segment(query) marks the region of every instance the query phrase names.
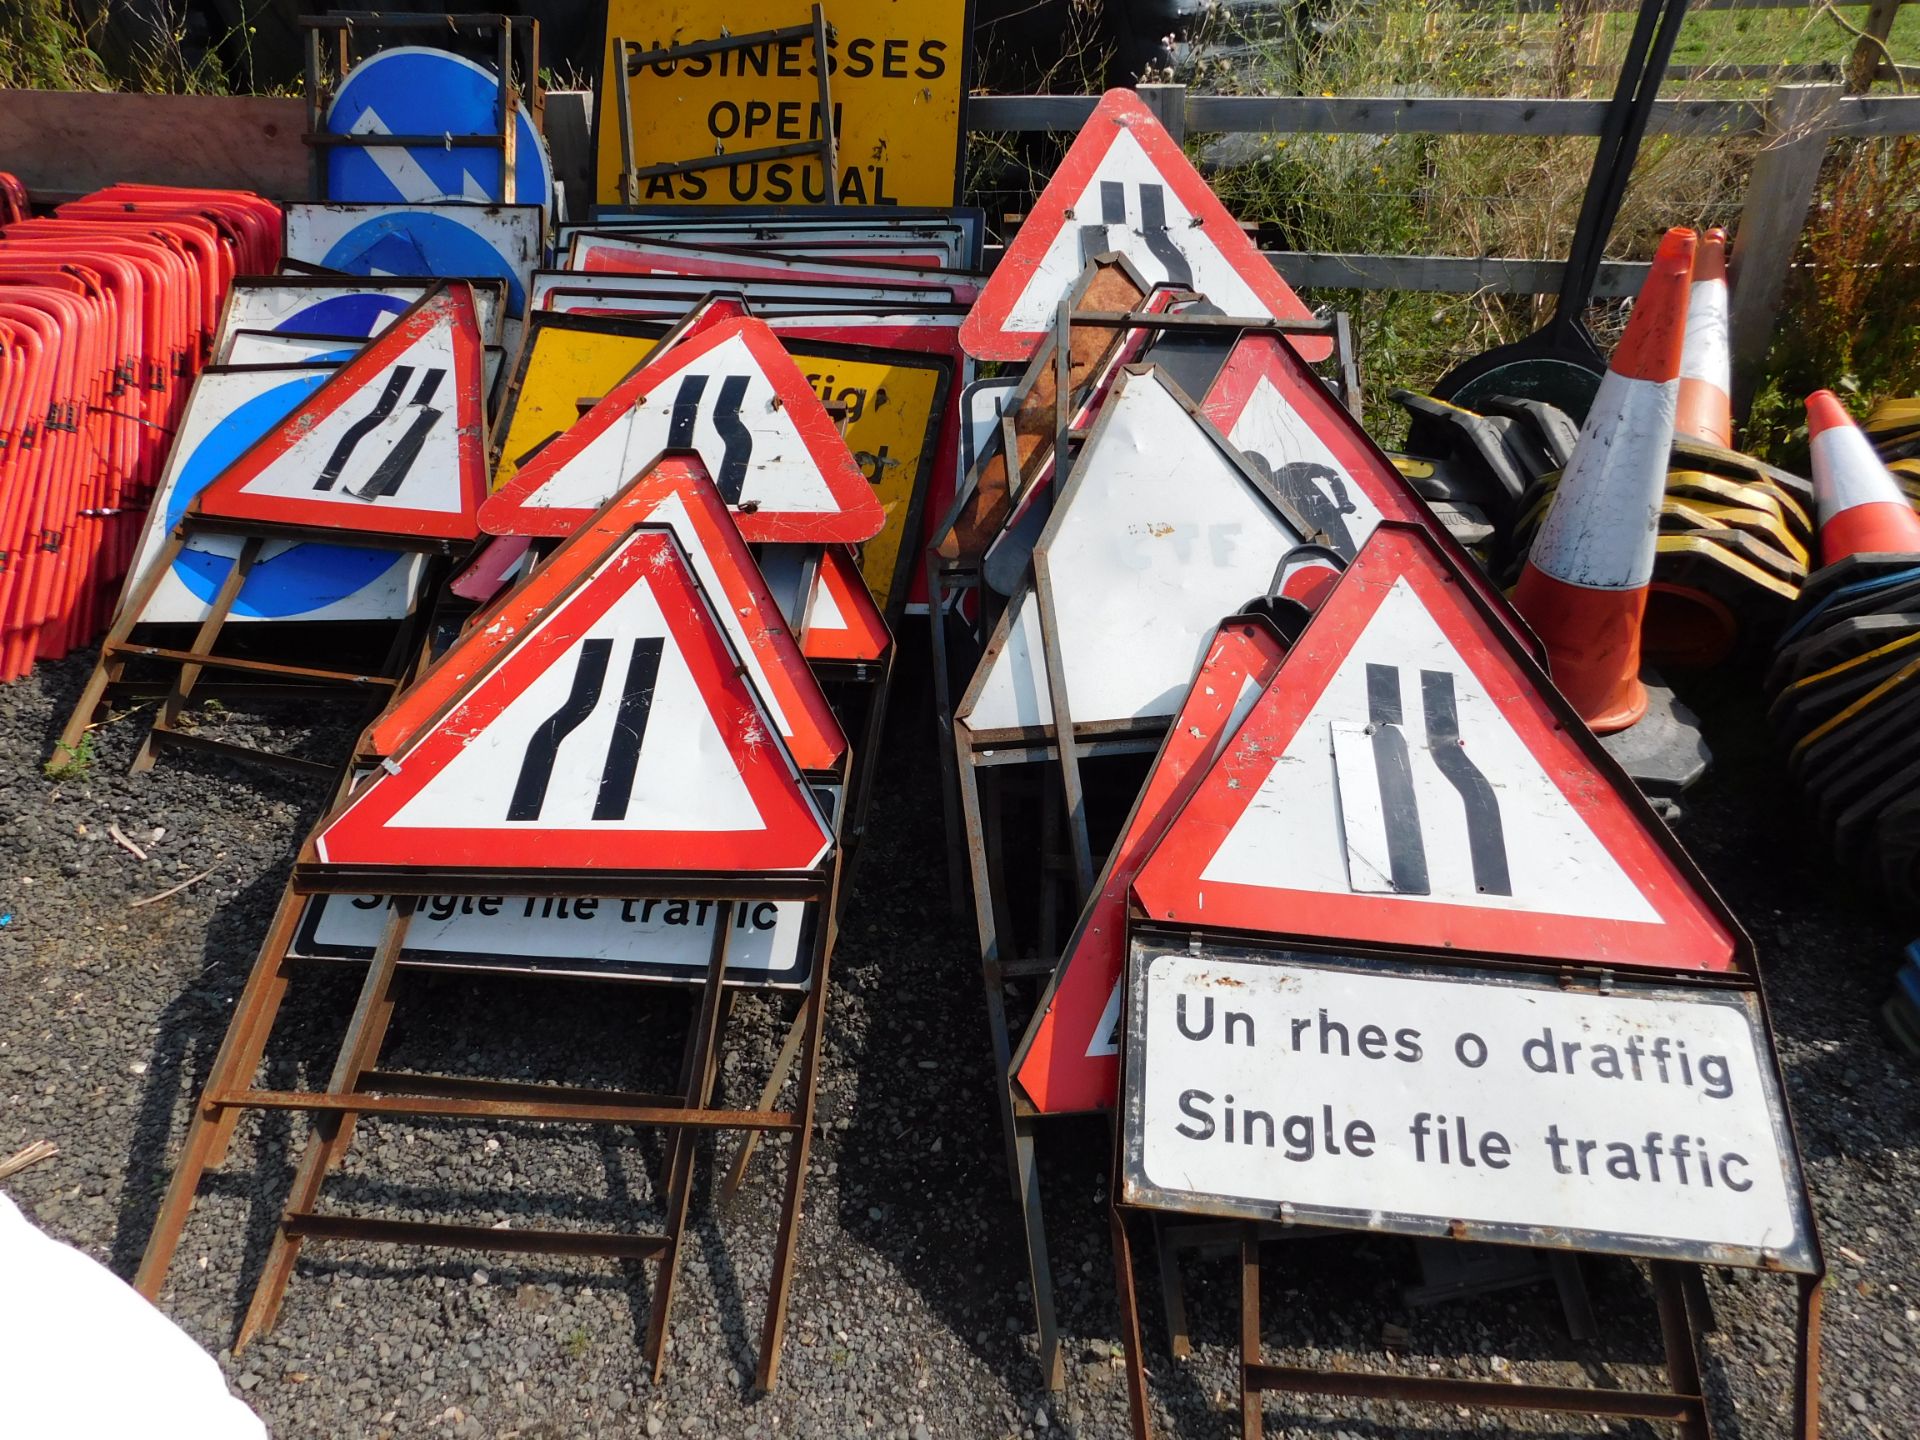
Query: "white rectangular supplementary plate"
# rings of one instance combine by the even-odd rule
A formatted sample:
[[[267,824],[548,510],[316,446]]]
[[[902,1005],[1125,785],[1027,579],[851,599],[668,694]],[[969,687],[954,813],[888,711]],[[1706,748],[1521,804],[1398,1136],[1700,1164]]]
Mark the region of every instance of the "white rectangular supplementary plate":
[[[1562,989],[1552,978],[1212,946],[1199,953],[1136,938],[1128,972],[1128,1038],[1124,1077],[1124,1199],[1150,1208],[1436,1236],[1465,1221],[1468,1238],[1801,1271],[1813,1269],[1808,1203],[1756,998],[1749,992],[1621,985],[1605,993]]]
[[[703,900],[532,897],[522,896],[436,896],[423,899],[409,927],[401,963],[428,967],[552,973],[685,982],[700,981],[710,962],[718,902]],[[815,907],[801,901],[735,901],[725,981],[740,986],[805,989],[810,978]],[[292,953],[303,958],[369,961],[385,927],[388,901],[378,896],[317,895],[308,900]]]

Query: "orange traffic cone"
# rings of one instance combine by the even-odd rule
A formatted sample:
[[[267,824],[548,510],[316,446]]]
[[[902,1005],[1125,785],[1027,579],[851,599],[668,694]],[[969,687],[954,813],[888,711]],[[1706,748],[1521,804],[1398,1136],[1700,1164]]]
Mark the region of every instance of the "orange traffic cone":
[[[1822,389],[1806,397],[1821,564],[1828,565],[1859,553],[1920,553],[1920,517],[1835,393]]]
[[[1725,253],[1727,236],[1722,228],[1708,230],[1697,252],[1690,293],[1675,422],[1675,433],[1725,448],[1732,447],[1732,424],[1730,396],[1729,301]]]
[[[1611,360],[1513,594],[1514,603],[1547,648],[1550,672],[1556,685],[1596,734],[1626,729],[1646,713],[1647,693],[1639,677],[1641,628],[1656,551],[1657,529],[1668,467],[1696,239],[1692,230],[1675,228],[1663,237],[1624,334]]]

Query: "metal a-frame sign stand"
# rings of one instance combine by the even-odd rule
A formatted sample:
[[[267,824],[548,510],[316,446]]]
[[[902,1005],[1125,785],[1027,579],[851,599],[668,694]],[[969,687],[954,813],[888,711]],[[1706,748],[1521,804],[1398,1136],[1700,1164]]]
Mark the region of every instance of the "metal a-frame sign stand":
[[[517,108],[524,98],[535,134],[543,132],[545,93],[540,71],[539,20],[498,14],[411,14],[375,11],[344,11],[300,18],[305,37],[305,89],[307,128],[303,140],[310,150],[311,195],[318,200],[329,200],[329,154],[337,148],[362,149],[415,146],[488,149],[498,152],[501,165],[501,193],[492,199],[502,205],[516,204]],[[495,35],[495,59],[501,81],[495,133],[452,135],[335,134],[326,130],[325,117],[334,95],[351,68],[353,43],[360,35],[416,35],[428,41],[465,32]]]
[[[576,580],[581,566],[602,557],[634,525],[658,522],[635,518],[634,497],[661,466],[678,463],[704,471],[695,452],[665,451],[644,465],[635,481],[608,500],[595,515],[508,590],[476,609],[464,625],[461,639],[513,631],[512,613],[542,610],[557,602]],[[867,644],[852,646],[863,659],[809,664],[823,687],[837,666],[853,669],[872,697],[863,734],[864,754],[856,749],[830,768],[806,773],[816,792],[838,796],[834,806],[839,860],[836,895],[847,885],[858,849],[855,829],[868,797],[893,650],[878,610],[867,617]],[[402,750],[423,727],[442,716],[481,667],[499,661],[504,645],[475,661],[458,641],[364,730],[356,748],[356,772],[365,774]],[[794,1016],[758,1103],[761,1110],[772,1106],[804,1044],[809,1013],[803,1006]],[[722,1189],[722,1202],[730,1202],[739,1189],[757,1141],[757,1132],[746,1134]],[[849,558],[843,570],[865,592],[857,570]],[[734,993],[730,988],[723,1002],[722,1025],[726,1024]],[[804,656],[804,632],[794,625],[793,640]],[[805,618],[805,596],[798,611]]]
[[[1711,968],[1694,969],[1636,966],[1616,970],[1604,945],[1583,954],[1578,938],[1560,955],[1500,951],[1469,944],[1440,952],[1431,929],[1427,943],[1382,944],[1376,938],[1348,944],[1328,940],[1325,919],[1301,920],[1302,928],[1323,927],[1318,934],[1255,930],[1243,904],[1227,899],[1219,924],[1149,915],[1147,907],[1165,904],[1174,892],[1163,879],[1146,885],[1136,876],[1128,921],[1125,1003],[1121,1006],[1122,1108],[1111,1176],[1111,1229],[1127,1361],[1127,1384],[1133,1436],[1145,1440],[1151,1434],[1149,1385],[1144,1356],[1134,1249],[1134,1228],[1140,1221],[1206,1217],[1239,1228],[1239,1296],[1235,1329],[1240,1347],[1241,1433],[1246,1438],[1263,1434],[1263,1396],[1277,1392],[1372,1401],[1572,1413],[1668,1422],[1691,1440],[1704,1440],[1711,1434],[1698,1335],[1711,1324],[1697,1266],[1730,1266],[1792,1276],[1796,1286],[1796,1349],[1791,1409],[1796,1440],[1817,1440],[1819,1432],[1820,1320],[1824,1260],[1814,1223],[1751,944],[1640,793],[1581,722],[1479,592],[1463,578],[1446,554],[1417,528],[1391,521],[1383,523],[1348,576],[1373,568],[1367,583],[1399,576],[1401,584],[1419,566],[1439,579],[1432,592],[1455,597],[1476,621],[1544,711],[1555,735],[1577,748],[1582,764],[1610,783],[1610,795],[1584,804],[1621,806],[1625,823],[1608,835],[1635,831],[1648,868],[1637,873],[1662,875],[1674,894],[1689,895],[1687,915],[1705,918],[1677,920],[1681,907],[1660,908],[1660,922],[1674,927],[1675,951],[1714,935],[1726,951]],[[1148,1119],[1151,975],[1157,965],[1162,974],[1179,976],[1183,1006],[1194,985],[1235,997],[1235,1004],[1254,1004],[1263,973],[1275,976],[1272,991],[1304,1009],[1324,1003],[1329,990],[1309,996],[1302,987],[1330,978],[1342,996],[1357,995],[1356,985],[1423,985],[1432,996],[1451,986],[1456,997],[1465,993],[1476,1028],[1498,1036],[1496,1008],[1517,996],[1530,1034],[1544,1017],[1571,1020],[1565,1009],[1603,1016],[1592,1027],[1578,1026],[1587,1041],[1618,1038],[1604,1027],[1610,1022],[1633,1039],[1625,1048],[1639,1076],[1639,1024],[1673,1024],[1672,1016],[1715,1014],[1732,1032],[1748,1036],[1752,1065],[1737,1054],[1728,1073],[1753,1082],[1759,1097],[1745,1118],[1714,1117],[1750,1139],[1746,1155],[1718,1153],[1723,1194],[1731,1174],[1735,1190],[1774,1187],[1783,1227],[1716,1235],[1693,1214],[1666,1222],[1657,1232],[1647,1224],[1647,1208],[1616,1220],[1614,1207],[1640,1201],[1612,1200],[1585,1211],[1583,1220],[1521,1210],[1495,1220],[1449,1218],[1449,1199],[1408,1192],[1405,1178],[1374,1181],[1376,1188],[1357,1193],[1358,1205],[1328,1203],[1322,1192],[1294,1189],[1294,1199],[1274,1198],[1288,1189],[1283,1180],[1268,1192],[1242,1188],[1229,1193],[1207,1180],[1154,1175]],[[1638,1389],[1566,1386],[1281,1365],[1264,1359],[1260,1286],[1263,1243],[1299,1232],[1296,1227],[1361,1235],[1385,1233],[1448,1240],[1546,1248],[1571,1258],[1587,1252],[1635,1257],[1646,1263],[1665,1358],[1666,1388]],[[1208,828],[1203,854],[1198,829],[1192,840],[1175,842],[1181,819],[1175,818],[1159,843],[1162,848],[1189,845],[1193,851],[1174,862],[1184,887],[1190,875],[1215,877],[1208,899],[1240,882],[1216,875],[1227,839]],[[1687,1160],[1695,1162],[1691,1193],[1695,1200],[1711,1189],[1715,1151],[1683,1134],[1667,1138],[1667,1148],[1649,1150],[1668,1161],[1667,1186],[1688,1181]],[[1321,670],[1289,678],[1285,663],[1269,683],[1269,694],[1298,695],[1298,735],[1304,732]],[[1219,1140],[1217,1095],[1189,1088],[1183,1092],[1181,1114],[1192,1117],[1185,1100],[1198,1095],[1205,1123],[1179,1132],[1188,1142]],[[1214,763],[1235,789],[1251,792],[1261,787],[1260,773],[1223,753]],[[1418,1092],[1423,1100],[1455,1111],[1475,1093],[1428,1088]],[[1254,1011],[1221,1016],[1229,1046],[1237,1023],[1244,1022],[1239,1043],[1253,1045]],[[1314,653],[1313,625],[1330,615],[1339,595],[1338,586],[1296,646],[1295,659]],[[1460,1050],[1467,1036],[1455,1037],[1452,1051],[1466,1067],[1486,1064],[1486,1042],[1474,1034],[1481,1048]],[[1286,736],[1278,731],[1251,739],[1274,750],[1261,761],[1278,769]],[[1575,1167],[1560,1160],[1577,1152],[1568,1138],[1553,1150],[1555,1170],[1571,1176]],[[1524,922],[1511,929],[1512,936],[1578,935],[1578,927],[1530,931]],[[1257,1155],[1263,1131],[1241,1110],[1243,1135]],[[1607,1020],[1602,1007],[1640,1007],[1640,1019]],[[1296,894],[1269,870],[1257,881],[1282,897]],[[1297,899],[1274,904],[1275,920],[1299,915]],[[1428,1044],[1441,1050],[1448,1027],[1436,1018]],[[1180,1035],[1194,1042],[1201,1023],[1189,1022],[1183,1008]],[[1597,1147],[1582,1139],[1578,1173],[1588,1174],[1586,1155]],[[1292,1084],[1313,1084],[1326,1078],[1320,1073],[1296,1076]],[[1656,1055],[1686,1045],[1663,1038]],[[1664,1058],[1659,1061],[1661,1085],[1671,1084]],[[1276,1011],[1259,1010],[1259,1024],[1269,1024]],[[1251,755],[1237,739],[1228,745],[1235,754]],[[1328,1133],[1341,1133],[1329,1105]],[[1526,1067],[1536,1075],[1543,1074],[1537,1055]],[[1275,1117],[1261,1112],[1258,1126],[1272,1126]],[[1686,1087],[1698,1083],[1692,1073],[1682,1071]],[[1455,920],[1435,919],[1432,926],[1456,926]],[[1306,663],[1324,667],[1328,663],[1322,654]],[[1209,809],[1205,823],[1209,828],[1220,812]],[[1258,1103],[1243,1088],[1240,1104]],[[1641,1177],[1612,1170],[1613,1180]],[[1368,705],[1373,706],[1372,674],[1369,668]],[[1565,1078],[1571,1078],[1574,1060],[1568,1054]],[[1183,1069],[1176,1084],[1193,1077]],[[1344,1132],[1352,1150],[1355,1131]],[[1262,715],[1257,704],[1248,725]],[[1594,1060],[1594,1075],[1607,1075]],[[1203,1014],[1213,1017],[1211,997]],[[1489,1157],[1482,1137],[1481,1161]],[[1459,931],[1448,929],[1450,946]],[[1463,1118],[1459,1134],[1470,1134]],[[1335,721],[1336,757],[1340,732]]]
[[[1075,719],[1069,705],[1058,611],[1047,555],[1052,523],[1033,549],[1031,581],[1019,599],[1035,604],[1051,723],[1011,730],[981,731],[962,714],[952,721],[957,782],[981,953],[982,976],[1011,1181],[1024,1228],[1043,1376],[1051,1389],[1064,1385],[1064,1358],[1060,1349],[1035,1151],[1035,1129],[1045,1117],[1024,1101],[1012,1079],[1013,1048],[1005,991],[1010,982],[1043,986],[1057,969],[1062,942],[1092,891],[1097,867],[1087,824],[1081,762],[1085,759],[1154,754],[1160,746],[1172,714],[1123,721]],[[1198,412],[1198,404],[1170,390],[1226,471],[1257,496],[1276,522],[1302,541],[1313,537],[1312,528]],[[1012,854],[1005,814],[1019,781],[1032,777],[1041,811],[1037,853]],[[1091,428],[1055,503],[1054,517],[1065,514],[1087,478],[1101,434],[1117,413],[1110,398]],[[1018,866],[1038,879],[1034,905],[1020,908],[1008,874]],[[975,689],[1008,639],[1008,611],[983,654]],[[1159,384],[1161,371],[1127,366],[1122,384]],[[1258,597],[1266,576],[1222,608],[1223,615]],[[1054,878],[1063,865],[1072,869],[1065,888]],[[1271,560],[1277,563],[1291,543],[1276,544]],[[1179,318],[1124,316],[1126,323]],[[1031,925],[1021,924],[1023,908],[1031,911]],[[1230,329],[1249,328],[1236,319]]]
[[[471,542],[441,534],[412,533],[401,527],[358,529],[349,534],[316,522],[236,518],[208,513],[198,501],[184,512],[162,550],[128,588],[90,676],[57,743],[56,754],[74,754],[110,691],[127,686],[129,666],[151,661],[174,669],[153,721],[129,768],[136,773],[152,768],[160,746],[169,745],[253,760],[302,773],[333,775],[334,765],[272,750],[215,739],[179,724],[206,671],[234,673],[260,682],[250,697],[306,699],[335,693],[362,700],[390,695],[401,685],[426,644],[423,598],[434,593],[451,560]],[[340,670],[216,651],[248,579],[274,542],[337,544],[344,539],[359,547],[433,556],[377,670]],[[237,537],[241,545],[184,649],[139,643],[132,637],[157,592],[195,536]],[[486,424],[478,353],[472,374],[455,377],[453,402],[479,432],[470,442],[484,458]],[[451,291],[447,282],[437,280],[394,323],[384,339],[398,344],[410,318],[429,315]],[[397,406],[382,399],[373,413],[384,421]],[[357,426],[347,434],[357,439],[365,431]],[[460,311],[472,318],[471,300]]]
[[[1004,404],[999,423],[961,481],[949,510],[936,528],[925,559],[938,748],[943,757],[954,752],[949,617],[960,612],[956,601],[970,591],[977,597],[971,634],[983,647],[1005,603],[983,579],[985,559],[1024,513],[1031,486],[1066,472],[1121,364],[1132,358],[1129,340],[1177,335],[1218,336],[1226,344],[1244,333],[1327,334],[1334,339],[1342,398],[1357,407],[1360,383],[1345,312],[1324,321],[1291,322],[1171,312],[1163,307],[1201,298],[1189,292],[1149,285],[1122,254],[1094,255],[1055,313],[1055,321]],[[952,902],[959,909],[964,886],[958,861],[963,848],[957,772],[943,763],[942,788]]]
[[[840,859],[832,839],[811,869],[753,874],[574,869],[539,872],[415,865],[375,872],[327,862],[320,850],[322,836],[396,766],[389,761],[357,795],[348,782],[301,852],[209,1075],[134,1283],[156,1302],[202,1177],[223,1160],[239,1118],[246,1110],[302,1111],[314,1122],[261,1275],[234,1345],[237,1350],[273,1326],[304,1241],[351,1240],[524,1254],[573,1255],[659,1262],[644,1348],[656,1381],[663,1375],[670,1312],[693,1191],[696,1145],[701,1134],[732,1132],[744,1140],[726,1191],[736,1190],[754,1139],[764,1133],[791,1136],[756,1381],[767,1390],[777,1381],[816,1098]],[[378,1057],[394,1011],[409,926],[424,896],[505,893],[575,899],[658,898],[712,903],[715,923],[708,964],[695,989],[677,1091],[650,1093],[381,1070]],[[317,1209],[327,1172],[341,1159],[362,1116],[481,1122],[557,1122],[664,1130],[663,1228],[657,1233],[513,1229],[337,1214]],[[291,952],[302,911],[311,896],[371,892],[389,896],[391,907],[324,1091],[261,1090],[252,1084],[299,960]],[[764,900],[797,901],[818,907],[810,943],[811,974],[795,1028],[756,1109],[715,1107],[735,907]],[[648,547],[643,564],[660,548],[680,554],[669,530],[636,525],[627,541]],[[797,1057],[800,1069],[794,1108],[775,1109],[782,1078]],[[589,573],[554,608],[584,594],[595,581]],[[695,596],[700,588],[682,555],[679,571]]]
[[[776,160],[812,156],[820,161],[824,177],[823,194],[830,204],[839,190],[838,156],[829,78],[831,30],[820,3],[813,3],[809,23],[680,44],[643,51],[631,47],[626,39],[616,36],[612,43],[622,160],[619,189],[622,205],[635,204],[643,182],[656,178]],[[630,80],[654,66],[802,39],[811,40],[814,50],[821,135],[812,140],[636,167]]]

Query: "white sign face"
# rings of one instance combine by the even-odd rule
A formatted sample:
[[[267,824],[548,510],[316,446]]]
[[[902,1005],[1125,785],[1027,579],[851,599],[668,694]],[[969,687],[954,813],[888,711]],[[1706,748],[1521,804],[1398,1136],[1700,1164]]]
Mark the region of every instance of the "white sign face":
[[[791,373],[773,375],[743,330],[693,355],[696,342],[674,349],[645,373],[657,379],[623,413],[603,421],[598,410],[585,428],[599,425],[589,439],[536,484],[524,479],[545,468],[536,464],[522,467],[519,503],[529,509],[596,510],[665,449],[696,450],[728,504],[782,515],[831,516],[844,509],[826,470],[831,465],[860,482],[861,499],[871,494],[838,433],[816,404],[817,426],[791,403],[796,388],[805,386],[787,354],[762,330],[774,362]],[[873,532],[882,523],[876,505]]]
[[[565,651],[555,651],[541,673],[470,734],[465,745],[396,811],[389,823],[395,829],[494,828],[509,820],[532,820],[543,826],[673,832],[759,831],[766,825],[688,660],[651,586],[628,587]],[[623,749],[638,743],[627,805],[607,808],[598,758],[613,753],[617,741]],[[537,804],[526,804],[521,789],[530,754],[553,754]],[[554,734],[553,715],[578,721]]]
[[[1175,713],[1218,622],[1266,591],[1279,560],[1302,539],[1154,374],[1123,373],[1037,546],[1048,562],[1069,706],[1074,724],[1162,718]],[[998,648],[973,679],[958,714],[976,735],[1053,724],[1038,606],[1029,588],[1018,594],[995,632]]]
[[[1661,918],[1637,882],[1584,819],[1406,581],[1400,577],[1365,626],[1238,822],[1222,837],[1202,878],[1247,886],[1284,881],[1289,889],[1330,894],[1368,894],[1415,905],[1454,905],[1657,925]]]
[[[1341,552],[1355,551],[1383,518],[1376,505],[1305,419],[1264,375],[1258,379],[1243,411],[1227,434],[1232,444],[1277,482],[1276,488],[1290,499],[1296,486],[1303,485],[1316,490],[1338,517],[1349,545]],[[1309,519],[1316,518],[1302,506]]]
[[[497,277],[508,281],[511,314],[523,314],[526,287],[543,254],[544,216],[539,205],[360,204],[297,202],[285,207],[286,256],[352,274],[417,276],[444,275],[454,278]],[[404,155],[405,150],[369,152]]]
[[[368,373],[351,393],[316,418],[237,488],[243,496],[301,501],[304,513],[324,503],[360,510],[422,512],[458,516],[471,504],[462,458],[477,442],[461,443],[460,390],[475,372],[475,352],[455,353],[466,341],[450,320],[427,326],[383,368]],[[333,394],[315,395],[315,408]]]
[[[425,294],[431,282],[316,280],[241,277],[233,282],[222,324],[220,343],[240,330],[263,330],[315,335],[335,334],[364,340],[380,333]],[[485,340],[500,342],[504,318],[502,288],[483,283],[472,286],[476,322]]]
[[[1605,994],[1564,990],[1550,979],[1355,962],[1343,967],[1288,952],[1197,954],[1136,942],[1129,984],[1129,1039],[1124,1088],[1127,1198],[1137,1204],[1441,1235],[1458,1219],[1482,1236],[1585,1249],[1753,1264],[1769,1254],[1791,1269],[1809,1266],[1807,1210],[1769,1051],[1750,994],[1623,987]]]
[[[336,368],[330,365],[262,370],[206,370],[196,379],[169,455],[168,466],[152,501],[129,577],[130,588],[159,559],[175,523],[202,487],[316,390]],[[268,540],[230,615],[229,623],[323,620],[385,621],[404,618],[411,606],[426,557],[304,541]],[[140,616],[144,624],[185,624],[201,622],[244,541],[232,536],[195,534]]]
[[[1270,308],[1213,240],[1129,130],[1121,129],[1069,208],[1076,223],[1064,225],[1054,237],[1007,316],[1003,328],[1022,333],[1044,331],[1053,323],[1055,307],[1069,291],[1091,257],[1109,250],[1123,255],[1151,285],[1167,281],[1203,294],[1228,315],[1263,315]]]

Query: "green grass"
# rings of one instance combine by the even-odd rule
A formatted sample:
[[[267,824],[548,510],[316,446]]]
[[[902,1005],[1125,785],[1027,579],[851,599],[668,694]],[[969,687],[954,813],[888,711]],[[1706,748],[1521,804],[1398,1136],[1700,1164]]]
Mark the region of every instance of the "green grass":
[[[1811,9],[1690,11],[1684,21],[1672,60],[1676,66],[1829,62],[1844,66],[1858,41],[1827,13]],[[1905,5],[1897,13],[1888,44],[1898,64],[1920,64],[1920,6]],[[1835,6],[1854,27],[1864,28],[1867,17],[1866,5]],[[1622,45],[1631,27],[1631,15],[1609,16],[1610,39],[1616,32]]]

